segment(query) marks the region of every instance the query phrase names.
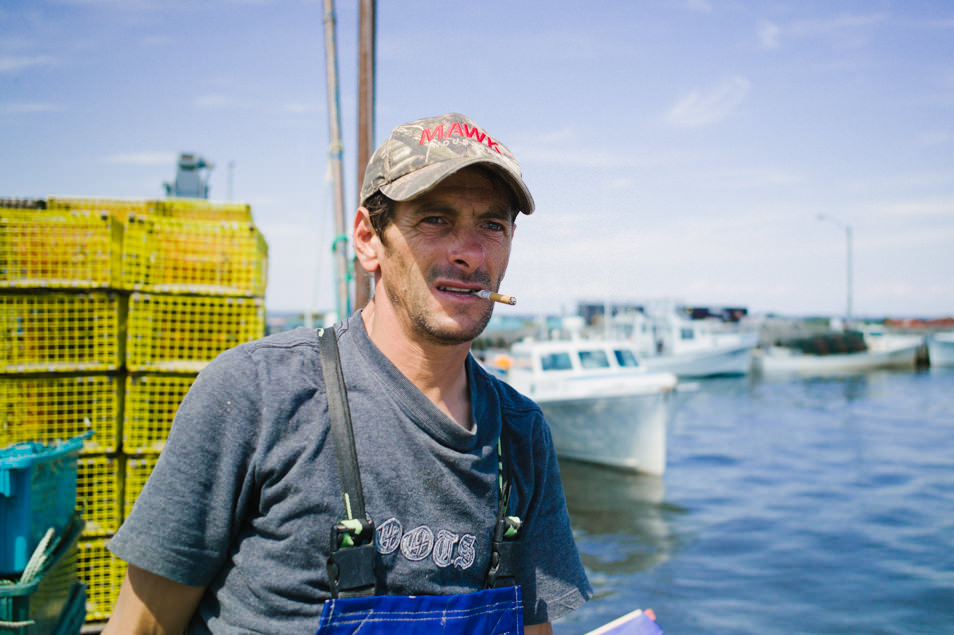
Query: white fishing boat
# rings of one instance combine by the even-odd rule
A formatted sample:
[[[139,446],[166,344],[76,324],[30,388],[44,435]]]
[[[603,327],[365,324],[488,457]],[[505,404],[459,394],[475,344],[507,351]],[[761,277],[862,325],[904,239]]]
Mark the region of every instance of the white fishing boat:
[[[510,350],[510,362],[505,377],[508,382],[540,405],[552,431],[557,454],[562,457],[616,467],[649,474],[663,475],[666,465],[666,434],[672,395],[677,383],[676,375],[666,372],[651,372],[642,367],[626,342],[574,339],[561,340],[525,340],[515,343]]]
[[[920,337],[874,334],[858,335],[860,346],[844,352],[813,352],[804,347],[786,346],[774,346],[756,350],[753,355],[753,371],[762,375],[795,374],[805,376],[820,376],[853,374],[882,369],[913,369],[916,365],[918,349],[924,344]]]
[[[902,350],[912,354],[912,365],[915,361],[917,349],[925,344],[925,337],[919,334],[893,332],[879,325],[866,325],[861,328],[866,349],[871,352],[886,352]]]
[[[672,312],[650,315],[637,312],[614,317],[614,329],[629,339],[641,362],[650,370],[671,372],[682,378],[698,378],[747,374],[751,368],[751,354],[759,341],[759,333],[740,330],[737,326],[713,320],[692,320]]]
[[[932,368],[939,367],[954,367],[954,331],[933,333],[926,338],[929,362]]]

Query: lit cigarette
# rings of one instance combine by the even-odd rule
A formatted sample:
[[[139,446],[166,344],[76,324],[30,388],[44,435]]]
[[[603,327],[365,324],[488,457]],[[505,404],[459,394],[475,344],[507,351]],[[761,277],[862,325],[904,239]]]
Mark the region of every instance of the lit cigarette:
[[[516,305],[516,297],[505,295],[487,290],[473,291],[476,296],[494,301],[500,303],[512,305]]]

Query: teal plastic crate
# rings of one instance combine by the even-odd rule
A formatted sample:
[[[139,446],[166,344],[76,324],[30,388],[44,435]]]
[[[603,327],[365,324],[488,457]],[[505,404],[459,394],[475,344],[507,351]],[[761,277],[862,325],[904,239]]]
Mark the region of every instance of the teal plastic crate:
[[[86,589],[77,576],[78,542],[84,524],[77,513],[62,534],[51,534],[49,541],[39,545],[26,571],[20,579],[0,581],[0,635],[74,635],[80,631],[85,617]]]
[[[70,592],[70,596],[64,609],[60,614],[59,621],[54,631],[54,635],[75,635],[81,632],[86,618],[86,602],[87,598],[86,585],[81,582],[76,582]]]
[[[30,557],[48,529],[52,528],[58,536],[69,526],[76,506],[77,460],[87,434],[64,441],[45,444],[34,442],[17,443],[0,451],[0,577],[14,577],[23,571]]]

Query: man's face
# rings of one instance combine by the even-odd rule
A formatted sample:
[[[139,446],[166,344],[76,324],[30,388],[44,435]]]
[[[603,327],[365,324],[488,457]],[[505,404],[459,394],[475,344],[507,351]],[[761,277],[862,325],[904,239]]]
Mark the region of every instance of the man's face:
[[[405,333],[434,343],[457,344],[471,341],[483,331],[492,314],[492,302],[471,295],[471,291],[483,289],[497,290],[506,270],[512,242],[514,204],[509,190],[485,170],[471,167],[449,176],[432,190],[409,201],[396,203],[394,219],[384,232],[384,255],[381,261],[381,282]]]

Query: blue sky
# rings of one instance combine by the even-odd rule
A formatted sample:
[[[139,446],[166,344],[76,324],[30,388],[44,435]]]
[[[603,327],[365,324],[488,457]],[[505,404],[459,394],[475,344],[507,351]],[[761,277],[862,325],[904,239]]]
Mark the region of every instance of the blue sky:
[[[816,218],[825,213],[853,227],[854,313],[873,316],[954,315],[954,4],[940,0],[793,1],[627,0],[580,2],[378,0],[377,142],[401,122],[450,111],[464,112],[516,153],[537,203],[537,214],[520,218],[504,292],[518,296],[520,313],[571,310],[578,300],[640,300],[666,298],[691,304],[743,305],[756,312],[839,315],[845,308],[845,233],[837,224]],[[248,201],[271,249],[267,306],[274,311],[333,307],[332,220],[322,2],[287,0],[10,0],[0,3],[0,197],[91,196],[118,198],[161,198],[179,152],[195,152],[214,162],[211,198]],[[357,0],[336,3],[349,224],[355,202]]]

